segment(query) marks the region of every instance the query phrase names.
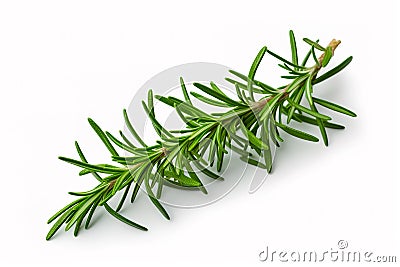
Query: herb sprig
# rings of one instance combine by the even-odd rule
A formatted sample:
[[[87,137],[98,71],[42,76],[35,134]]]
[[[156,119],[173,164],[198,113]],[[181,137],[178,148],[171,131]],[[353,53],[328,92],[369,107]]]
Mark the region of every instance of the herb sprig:
[[[125,109],[123,114],[127,128],[139,145],[135,145],[120,130],[118,138],[108,132],[103,131],[91,118],[87,121],[108,150],[115,165],[105,164],[92,164],[88,162],[77,141],[75,144],[79,160],[63,157],[58,159],[82,168],[78,175],[93,175],[98,182],[97,186],[89,191],[68,193],[79,197],[49,218],[48,223],[55,222],[45,238],[49,241],[64,223],[66,232],[74,226],[74,235],[77,236],[85,219],[84,228],[88,228],[94,212],[98,207],[103,206],[107,212],[117,219],[135,228],[146,231],[147,228],[122,216],[119,212],[130,194],[130,202],[133,203],[143,183],[149,199],[166,220],[170,219],[166,210],[159,201],[164,186],[177,186],[184,188],[199,190],[207,194],[206,188],[197,174],[198,170],[212,179],[224,180],[218,173],[222,170],[224,158],[229,152],[238,153],[244,162],[263,168],[270,173],[272,169],[272,156],[270,147],[272,143],[279,147],[283,140],[280,131],[307,141],[319,142],[317,137],[289,126],[292,120],[299,122],[318,126],[324,143],[328,146],[328,138],[326,128],[344,129],[344,126],[332,122],[330,117],[319,112],[317,107],[320,106],[353,117],[357,114],[337,104],[313,96],[314,86],[340,72],[353,60],[350,56],[339,65],[319,76],[319,71],[327,66],[340,42],[334,39],[325,47],[307,38],[302,39],[311,47],[300,64],[294,33],[290,30],[291,61],[287,60],[265,47],[259,51],[247,75],[231,70],[236,79],[226,78],[236,90],[236,99],[229,97],[213,82],[207,84],[193,83],[201,92],[188,92],[182,77],[180,81],[183,99],[154,95],[149,89],[147,102],[142,102],[143,107],[160,139],[153,145],[149,146],[141,138],[134,128]],[[279,61],[279,66],[289,73],[281,77],[289,82],[276,88],[254,78],[262,59],[267,53]],[[174,108],[187,127],[182,130],[167,130],[156,118],[154,107],[154,98]],[[225,108],[226,112],[209,114],[194,105],[193,98],[210,105]],[[108,201],[124,189],[119,205],[115,209],[108,205]],[[120,156],[115,146],[127,152],[130,156]],[[211,171],[206,167],[215,165],[217,173]],[[305,66],[311,59],[313,62],[310,67]],[[264,160],[259,162],[253,153]],[[317,58],[317,52],[322,53]]]

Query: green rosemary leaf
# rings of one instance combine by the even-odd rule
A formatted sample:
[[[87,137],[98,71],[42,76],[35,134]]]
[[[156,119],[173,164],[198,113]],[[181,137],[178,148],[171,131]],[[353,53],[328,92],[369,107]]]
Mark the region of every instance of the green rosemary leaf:
[[[80,228],[82,222],[84,218],[84,216],[80,216],[76,222],[74,231],[74,235],[75,237],[78,236],[78,235]]]
[[[91,190],[83,192],[69,192],[69,194],[77,196],[86,196],[91,195],[102,190],[103,189],[109,185],[106,183],[104,183],[99,185],[98,186]]]
[[[194,83],[193,85],[204,92],[226,103],[227,105],[232,106],[241,106],[244,105],[231,99],[224,95],[223,95],[216,91],[202,84],[198,83]]]
[[[279,60],[293,67],[300,69],[305,69],[305,67],[294,64],[291,62],[278,55],[273,52],[269,50],[267,50],[268,53]]]
[[[203,166],[199,161],[195,160],[192,161],[192,162],[200,172],[204,173],[204,174],[213,179],[224,180],[224,178],[217,174],[207,169],[207,167]]]
[[[149,157],[153,154],[151,154],[144,156],[135,158],[135,159],[130,160],[127,162],[125,163],[129,163],[131,165],[136,165],[138,164],[149,163],[150,161]]]
[[[222,152],[227,153],[227,152],[223,146],[222,145],[224,142],[224,137],[226,133],[226,132],[222,125],[221,124],[217,126],[215,137],[216,135],[216,138],[217,144],[219,148]]]
[[[312,55],[316,65],[319,66],[320,66],[320,63],[315,53],[314,45],[313,47],[312,45],[311,52],[312,50]]]
[[[236,93],[238,97],[242,102],[247,104],[248,102],[244,93],[245,92],[242,92],[240,88],[238,83],[233,84],[235,85]]]
[[[190,94],[194,96],[196,98],[203,102],[214,106],[225,107],[229,107],[229,105],[228,105],[224,102],[217,101],[206,97],[199,94],[195,92],[190,92]]]
[[[265,166],[267,170],[268,173],[271,173],[272,169],[272,155],[270,150],[263,150],[265,162],[266,165]]]
[[[283,110],[282,112],[283,106],[283,102],[281,102],[278,106],[277,110],[278,116],[278,120],[281,124],[282,122],[282,116]]]
[[[318,138],[312,135],[301,131],[290,127],[286,125],[276,122],[276,125],[284,131],[291,135],[292,135],[301,139],[308,140],[306,141],[318,142],[319,140]]]
[[[294,102],[289,98],[286,100],[293,106],[297,109],[308,114],[320,119],[325,120],[331,120],[331,118],[330,117],[316,112],[305,107]]]
[[[305,66],[307,63],[310,56],[311,56],[312,50],[310,49],[307,53],[305,57],[302,62],[301,66]]]
[[[126,108],[125,110],[124,108],[123,112],[125,123],[127,127],[130,132],[141,145],[145,147],[147,146],[134,129],[134,128],[131,123],[127,114]]]
[[[225,80],[234,85],[234,84],[238,84],[239,87],[245,89],[247,86],[242,83],[241,83],[238,81],[228,77],[226,77]]]
[[[202,157],[197,151],[192,151],[187,155],[187,159],[191,161],[194,160],[199,161],[199,163],[203,164],[207,164],[207,161],[204,159]],[[202,140],[201,142],[207,143],[210,141],[206,139]],[[203,146],[203,144],[200,145]]]
[[[239,148],[234,145],[231,144],[227,146],[233,151],[237,153],[242,156],[247,157],[245,158],[250,157],[252,156],[252,154],[246,151],[241,148]]]
[[[254,84],[260,87],[266,92],[270,92],[275,93],[277,90],[271,86],[257,80],[253,80]],[[233,70],[229,70],[229,72],[243,80],[247,82],[249,81],[248,77],[245,75]],[[247,85],[245,85],[229,78],[224,78],[228,81],[234,84],[237,83],[238,83],[239,87],[244,88],[242,89],[247,89]],[[259,88],[253,88],[253,91],[259,93],[263,93],[263,91],[258,89]]]
[[[258,53],[256,57],[253,62],[249,72],[248,77],[251,80],[253,80],[255,76],[255,74],[261,61],[265,54],[267,50],[267,48],[265,45]]]
[[[293,119],[299,122],[305,122],[309,124],[316,125],[318,125],[317,121],[314,119],[300,114],[296,114],[296,115]],[[328,122],[327,121],[323,121],[323,123],[324,127],[334,129],[344,129],[346,128],[342,125],[337,124]]]
[[[299,76],[289,75],[284,75],[282,76],[281,77],[281,78],[288,79],[295,79]]]
[[[78,199],[70,203],[56,213],[50,218],[48,219],[47,224],[51,223],[51,222],[57,218],[66,211],[72,207],[73,207],[81,202],[87,198],[83,197]]]
[[[92,216],[95,209],[96,209],[98,202],[102,199],[100,198],[99,198],[91,204],[82,215],[81,214],[75,224],[74,236],[76,237],[78,234],[80,230],[81,225],[87,213],[88,215],[88,217],[85,224],[85,229],[87,229],[86,224],[87,223],[89,222],[90,224],[91,216]],[[90,215],[90,219],[89,217]]]
[[[161,178],[159,174],[157,173],[159,172],[155,172],[154,176],[152,177],[150,186],[152,188],[154,188],[155,184],[158,183],[159,180],[161,180]],[[157,169],[159,169],[159,163],[157,163]]]
[[[294,90],[302,85],[304,82],[309,76],[310,75],[302,75],[304,76],[300,76],[295,79],[287,88],[287,92],[289,93],[293,90]]]
[[[174,105],[179,105],[184,103],[187,104],[186,102],[181,100],[181,99],[171,96],[170,96],[167,98],[174,102]]]
[[[158,143],[155,145],[143,147],[138,147],[134,149],[135,153],[133,154],[138,154],[147,155],[149,151],[150,152],[156,149],[158,149],[161,147],[160,144],[161,143],[156,142]]]
[[[254,120],[251,121],[250,125],[252,125],[251,132],[253,132],[253,134],[257,136],[258,130],[260,126],[260,122],[257,121],[255,117]]]
[[[103,179],[104,182],[110,182],[116,179],[120,176],[120,172],[116,173],[115,173],[104,178]]]
[[[86,163],[72,159],[64,157],[59,157],[59,159],[68,163],[87,169],[92,171],[97,172],[112,174],[122,172],[126,169],[124,169],[116,167],[110,168],[112,167],[101,167],[97,165],[94,165]]]
[[[256,160],[243,156],[240,157],[241,160],[257,167],[259,167],[265,169],[267,168],[264,164]]]
[[[318,43],[311,40],[307,38],[303,38],[304,41],[310,45],[321,51],[325,52],[325,48],[318,44]]]
[[[88,229],[90,224],[90,222],[95,211],[98,206],[98,205],[101,200],[100,198],[94,202],[88,214],[85,224],[85,229]]]
[[[356,117],[357,115],[353,112],[350,110],[339,105],[328,101],[313,97],[314,102],[318,104],[327,108],[335,111],[352,117]]]
[[[187,126],[192,128],[196,128],[200,126],[201,125],[193,120],[188,119],[183,113],[181,110],[180,105],[176,105],[175,108],[175,110],[179,116],[182,120]],[[164,141],[166,141],[170,139],[164,138]],[[173,132],[171,131],[170,131],[171,133]]]
[[[310,75],[307,80],[305,84],[305,90],[306,98],[309,104],[311,105],[313,102],[312,95],[313,91],[312,84],[312,76]]]
[[[149,183],[149,178],[146,174],[144,179],[145,181],[145,185],[148,196],[149,197],[151,201],[161,213],[167,220],[170,220],[170,217],[167,212],[164,208],[155,197],[152,191],[151,190]]]
[[[316,118],[317,124],[319,128],[322,138],[323,136],[324,145],[327,146],[328,146],[328,138],[325,127],[322,120],[318,118]],[[318,112],[317,108],[316,108],[314,103],[310,104],[310,105],[313,111]]]
[[[185,129],[181,130],[170,130],[171,133],[179,133],[183,134],[186,133],[190,133],[196,130],[194,129]]]
[[[229,129],[229,135],[232,140],[236,142],[239,146],[243,148],[248,141],[248,140],[245,139],[239,136],[234,134],[237,130],[236,124],[237,122],[240,118],[236,118],[231,124],[230,128]]]
[[[122,188],[120,188],[123,183],[127,177],[129,177],[131,173],[130,172],[129,170],[128,170],[121,174],[121,175],[116,181],[113,186],[112,191],[113,196],[116,192],[120,190]]]
[[[287,69],[289,70],[289,74],[300,76],[303,75],[310,73],[310,70],[308,69],[298,70],[295,68],[293,69],[288,66],[287,65],[287,64],[284,63],[285,66],[287,66]]]
[[[213,125],[210,125],[210,127],[207,127],[206,130],[200,131],[198,131],[198,135],[193,135],[191,136],[196,138],[192,139],[189,140],[191,140],[191,144],[188,147],[188,151],[192,151],[197,147],[199,146],[199,142],[202,140],[205,135],[209,134],[209,131],[207,131],[208,128],[212,128]]]
[[[117,219],[127,224],[140,230],[147,231],[149,230],[147,228],[132,221],[123,216],[112,209],[108,204],[104,204],[105,209],[113,216]]]
[[[50,240],[52,237],[59,229],[62,225],[69,217],[75,210],[74,211],[74,207],[71,207],[63,214],[51,228],[48,233],[46,237],[46,240]]]
[[[261,87],[265,92],[273,94],[277,92],[278,91],[277,89],[272,87],[272,86],[267,85],[267,84],[256,81],[255,80],[255,84]],[[252,90],[255,92],[257,92],[254,89]]]
[[[152,90],[150,88],[148,91],[148,105],[147,105],[150,112],[151,112],[152,116],[155,116],[154,109],[153,94]]]
[[[238,72],[234,70],[229,70],[229,72],[243,80],[247,82],[248,82],[248,77],[245,75]]]
[[[83,169],[79,172],[79,176],[88,175],[86,174],[93,173],[93,171],[88,169]],[[97,164],[94,166],[101,167],[106,167],[115,168],[115,166],[108,164]],[[116,157],[118,156],[114,156],[112,157]],[[86,161],[85,163],[87,163]]]
[[[71,220],[73,216],[76,212],[78,208],[83,204],[81,203],[79,204],[74,207],[72,212],[65,221],[65,224],[68,224],[70,220]]]
[[[202,129],[199,129],[190,136],[188,136],[190,137],[186,140],[191,141],[193,142],[192,143],[189,147],[189,149],[192,145],[195,146],[194,141],[191,140],[199,139],[197,138],[200,136],[205,136],[203,135],[210,131],[215,127],[215,123],[208,123],[203,126]],[[190,149],[188,150],[193,150],[191,149]]]
[[[126,187],[122,197],[121,198],[121,199],[116,209],[116,212],[119,212],[121,209],[124,203],[128,193],[129,193],[130,187],[131,187],[131,183],[129,183],[127,187]]]
[[[87,200],[85,200],[77,210],[68,223],[65,229],[67,231],[71,228],[81,215],[84,216],[89,210],[91,206],[104,192],[104,190],[94,194],[90,197],[87,198]]]
[[[219,172],[221,171],[224,157],[224,153],[225,154],[229,153],[225,150],[225,142],[226,132],[222,125],[219,125],[216,132],[217,151],[217,171]]]
[[[254,135],[251,131],[247,129],[245,125],[241,122],[241,129],[244,135],[248,138],[249,142],[258,148],[262,150],[263,149],[269,149],[269,146],[266,144],[261,140]]]
[[[271,117],[269,121],[269,132],[271,139],[276,146],[279,147],[280,147],[280,145],[278,141],[278,133],[276,128],[274,119]]]
[[[247,89],[249,93],[249,99],[253,102],[255,102],[254,94],[253,89],[253,82],[251,81],[249,81],[247,87]]]
[[[186,86],[182,77],[180,77],[180,83],[183,94],[185,99],[187,103],[192,104],[191,100],[190,99],[189,95],[187,91]]]
[[[301,86],[295,94],[296,94],[293,100],[294,100],[294,103],[300,103],[303,96],[305,90],[305,86]],[[292,105],[292,108],[291,106],[287,115],[287,123],[289,123],[292,118],[293,115],[295,111],[295,106]]]
[[[307,53],[303,60],[301,65],[304,66],[307,64],[308,60],[311,55],[312,51],[312,48],[310,48],[310,49]],[[318,40],[314,41],[317,43],[320,41]]]
[[[87,163],[87,161],[77,141],[75,141],[75,146],[79,156],[81,159],[81,161]],[[91,172],[92,174],[95,178],[96,179],[101,182],[102,182],[102,178],[95,172]]]
[[[292,30],[289,31],[290,41],[292,56],[292,62],[294,65],[298,65],[298,59],[297,48],[294,34]]]
[[[175,103],[175,101],[171,100],[169,97],[167,98],[163,96],[159,95],[156,95],[155,98],[160,101],[172,107],[174,107]]]
[[[322,138],[324,141],[325,146],[328,146],[328,136],[325,129],[324,125],[321,121],[321,119],[317,119],[318,126],[322,136]]]
[[[131,162],[137,159],[141,159],[144,157],[142,156],[125,157],[123,157],[117,156],[119,157],[113,156],[112,159],[114,161],[124,165],[129,165],[133,163]]]
[[[325,67],[329,62],[332,57],[333,53],[332,51],[332,47],[328,46],[324,54],[324,56],[321,63],[322,67]]]
[[[263,152],[264,160],[265,164],[265,168],[266,168],[268,173],[270,173],[272,169],[272,154],[270,149],[264,149]],[[267,143],[268,147],[269,145],[269,136],[268,121],[272,119],[270,117],[268,120],[264,120],[263,123],[263,127],[262,131],[263,141]]]
[[[162,126],[155,117],[154,114],[152,114],[147,106],[144,101],[142,101],[142,105],[145,111],[149,117],[152,122],[153,125],[155,129],[159,131],[158,133],[160,137],[164,137],[163,136],[161,133],[165,134],[166,136],[171,138],[174,137],[171,133]]]
[[[175,105],[175,107],[178,106],[182,112],[189,114],[187,115],[192,115],[192,114],[196,117],[201,118],[205,120],[213,121],[214,119],[213,117],[206,113],[193,106],[189,105],[184,102],[179,103],[181,104]]]
[[[314,125],[318,125],[317,121],[313,118],[308,117],[301,114],[293,114],[293,120],[294,120],[301,123],[302,122],[303,122]],[[323,121],[323,124],[326,128],[337,129],[341,130],[346,128],[342,125],[334,123],[326,122],[328,121]],[[282,113],[286,114],[286,115],[288,114],[288,110],[284,108],[282,109]]]
[[[128,146],[132,148],[136,148],[136,146],[132,144],[130,140],[125,136],[121,130],[120,129],[119,133],[121,137]]]
[[[228,97],[213,81],[210,81],[210,84],[211,88],[220,94],[226,97]]]
[[[270,117],[270,113],[272,109],[281,99],[281,98],[284,93],[277,93],[273,98],[269,100],[267,104],[265,105],[260,114],[260,121],[264,121],[269,115]]]
[[[313,81],[313,84],[316,84],[321,82],[327,79],[336,74],[342,70],[352,61],[353,57],[351,56],[350,56],[340,64],[322,75],[317,78]]]
[[[160,124],[157,119],[156,121],[154,109],[151,109],[147,107],[144,101],[142,101],[143,108],[144,108],[146,113],[152,122],[153,128],[159,137],[163,138],[163,134],[165,134],[165,132],[161,129],[163,128],[161,124]]]
[[[247,85],[246,85],[235,80],[230,78],[225,78],[225,80],[234,85],[238,84],[237,85],[238,87],[244,90],[247,90]],[[264,91],[260,90],[253,88],[253,91],[259,93],[264,93],[262,92]]]
[[[286,64],[279,64],[277,65],[286,71],[290,71],[288,72],[294,71]]]
[[[168,178],[173,178],[178,181],[178,184],[185,187],[198,187],[203,185],[201,183],[197,181],[192,179],[192,178],[187,176],[182,173],[177,174],[177,173],[171,171],[165,170],[164,172],[164,176]]]
[[[208,165],[208,163],[207,161],[203,159],[203,157],[210,144],[211,140],[210,141],[209,137],[212,133],[211,132],[204,137],[199,143],[198,148],[198,152],[193,150],[189,151],[193,157],[194,157],[202,163],[202,164],[207,165]]]
[[[144,175],[142,174],[143,175],[139,175],[139,179],[136,181],[131,197],[130,201],[132,202],[130,203],[133,203],[139,191],[141,185],[144,180]]]
[[[161,176],[161,179],[159,179],[158,184],[156,195],[156,198],[159,199],[161,198],[162,190],[164,184],[164,180]]]
[[[216,151],[216,141],[215,134],[214,134],[212,139],[210,143],[209,153],[208,157],[208,161],[211,167],[212,165],[213,167]]]
[[[105,145],[112,155],[118,156],[118,154],[110,142],[107,137],[98,125],[90,118],[88,118],[88,121],[91,126],[93,129],[97,134]]]
[[[75,141],[75,146],[78,154],[83,162],[87,162],[87,161],[77,141]]]
[[[135,149],[131,147],[124,144],[112,135],[111,133],[107,132],[106,133],[107,137],[115,144],[119,147],[129,152],[134,153],[135,153]]]

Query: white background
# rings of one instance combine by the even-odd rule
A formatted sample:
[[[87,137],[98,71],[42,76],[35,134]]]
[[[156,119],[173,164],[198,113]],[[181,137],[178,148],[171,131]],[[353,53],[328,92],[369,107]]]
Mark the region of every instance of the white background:
[[[267,246],[277,250],[331,250],[340,239],[348,240],[351,250],[369,250],[381,255],[397,255],[399,262],[399,199],[398,144],[396,132],[399,92],[396,53],[399,46],[394,16],[399,13],[394,1],[214,1],[142,1],[138,4],[131,1],[0,1],[0,37],[1,195],[1,233],[0,266],[102,265],[107,264],[130,266],[157,264],[180,266],[229,265],[253,266],[270,264],[259,262],[257,254]],[[339,63],[351,54],[355,59],[343,73],[315,88],[316,94],[349,107],[359,115],[356,119],[335,115],[337,121],[347,126],[346,131],[329,131],[330,147],[287,138],[277,153],[274,172],[258,192],[249,196],[246,182],[216,204],[199,209],[184,210],[167,208],[173,220],[166,222],[144,197],[122,211],[125,215],[148,226],[150,232],[141,232],[120,223],[102,212],[98,213],[90,230],[81,232],[78,238],[61,230],[50,243],[45,241],[48,217],[72,199],[66,192],[83,190],[95,185],[92,178],[77,176],[77,169],[57,160],[58,155],[75,157],[73,141],[78,140],[89,158],[96,163],[108,159],[108,155],[87,123],[86,117],[93,117],[104,128],[115,132],[122,127],[121,109],[128,106],[135,92],[147,79],[166,68],[183,63],[201,61],[216,62],[246,72],[259,49],[264,45],[288,57],[290,53],[288,38],[289,28],[295,31],[299,45],[302,37],[319,38],[324,45],[334,38],[343,40],[330,65]],[[276,62],[268,56],[257,77],[262,80],[276,82],[279,75],[273,66]],[[310,132],[318,134],[318,129],[310,128]]]

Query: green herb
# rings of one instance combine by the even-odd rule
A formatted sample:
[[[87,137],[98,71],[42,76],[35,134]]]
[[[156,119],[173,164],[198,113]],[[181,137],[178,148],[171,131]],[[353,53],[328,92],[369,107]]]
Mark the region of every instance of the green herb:
[[[117,219],[135,228],[146,231],[147,228],[122,216],[119,212],[131,191],[131,203],[135,200],[143,181],[150,201],[163,217],[170,220],[169,214],[159,201],[164,186],[179,186],[183,189],[196,189],[208,194],[195,170],[199,171],[213,179],[224,180],[221,176],[211,171],[208,167],[216,164],[217,172],[221,171],[225,156],[229,153],[238,153],[244,162],[263,168],[269,173],[272,169],[271,143],[277,146],[283,141],[280,130],[290,135],[307,141],[319,142],[317,137],[289,126],[291,120],[301,123],[318,126],[325,145],[329,145],[326,128],[344,129],[344,126],[330,122],[331,118],[317,111],[317,105],[355,118],[355,113],[337,104],[313,96],[314,86],[343,70],[352,61],[351,56],[337,66],[318,77],[319,71],[327,66],[340,42],[334,39],[325,47],[307,38],[302,39],[311,47],[299,66],[299,57],[294,32],[290,31],[291,60],[288,60],[264,47],[258,52],[247,76],[231,69],[236,79],[226,78],[236,90],[237,99],[229,98],[212,80],[209,84],[193,83],[203,94],[196,92],[188,92],[184,80],[180,78],[183,99],[153,95],[153,91],[149,90],[147,102],[143,102],[143,107],[160,139],[154,145],[148,146],[141,138],[134,128],[125,109],[123,115],[128,130],[138,144],[134,145],[132,141],[120,131],[121,141],[110,133],[104,131],[90,118],[89,123],[108,151],[114,164],[90,164],[76,141],[75,145],[80,160],[63,157],[58,158],[80,168],[79,175],[92,174],[98,182],[97,187],[81,192],[70,192],[70,194],[79,197],[54,214],[47,223],[55,222],[46,237],[49,241],[64,223],[66,231],[75,226],[74,235],[78,235],[84,219],[87,230],[96,209],[103,206],[108,213]],[[257,70],[266,53],[278,60],[278,65],[289,73],[282,77],[291,82],[276,88],[255,79]],[[187,127],[182,130],[168,130],[157,120],[154,108],[154,98],[174,108]],[[225,108],[225,112],[209,114],[197,107],[190,96],[210,105]],[[108,203],[122,189],[123,194],[116,209],[112,208]],[[119,156],[115,146],[127,152],[130,156]],[[305,66],[312,55],[315,63],[309,67]],[[264,159],[263,163],[258,161],[253,155],[256,154]],[[282,119],[283,115],[288,118],[285,124]],[[156,195],[152,190],[157,185]]]

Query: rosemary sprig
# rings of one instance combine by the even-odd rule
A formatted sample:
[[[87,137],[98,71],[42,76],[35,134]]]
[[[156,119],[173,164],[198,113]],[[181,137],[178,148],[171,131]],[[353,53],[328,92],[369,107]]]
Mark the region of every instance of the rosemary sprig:
[[[147,228],[124,217],[119,212],[133,187],[130,200],[134,201],[143,183],[149,199],[166,219],[171,219],[159,200],[164,186],[177,186],[184,188],[200,190],[207,195],[206,190],[195,170],[200,171],[212,179],[224,179],[206,167],[216,165],[217,172],[221,171],[225,155],[232,151],[239,154],[244,162],[263,168],[270,173],[272,169],[272,159],[270,144],[279,145],[283,140],[280,134],[281,130],[295,137],[309,141],[318,142],[318,138],[288,125],[292,120],[318,126],[325,145],[329,145],[326,128],[344,129],[344,126],[332,123],[330,117],[317,111],[318,105],[355,118],[355,113],[339,105],[313,96],[314,86],[338,73],[351,62],[352,57],[346,58],[342,63],[320,76],[317,75],[321,69],[326,67],[340,42],[334,39],[325,47],[314,41],[304,38],[310,49],[300,65],[295,37],[291,30],[289,33],[292,56],[290,61],[263,47],[256,56],[247,76],[233,70],[230,71],[237,79],[226,78],[236,89],[237,99],[229,98],[215,83],[203,84],[194,84],[202,93],[187,91],[183,78],[180,79],[183,99],[154,95],[149,89],[147,103],[143,101],[143,107],[160,139],[153,146],[148,146],[137,134],[124,109],[123,114],[128,129],[139,145],[135,145],[120,131],[121,141],[110,133],[103,131],[91,118],[88,122],[111,154],[111,158],[117,165],[88,163],[79,145],[75,143],[80,160],[63,157],[59,159],[82,168],[78,175],[92,174],[99,183],[95,188],[84,192],[69,192],[79,198],[68,204],[49,219],[48,223],[55,221],[46,238],[50,239],[62,225],[66,224],[65,231],[75,227],[73,235],[77,236],[86,217],[85,228],[89,227],[91,219],[96,209],[101,206],[115,218],[131,226],[146,231]],[[280,61],[278,65],[289,73],[282,77],[292,82],[276,88],[254,79],[258,68],[266,53]],[[167,130],[157,120],[154,108],[154,98],[174,108],[187,127],[183,130]],[[227,109],[224,113],[208,114],[195,106],[190,96],[207,104]],[[111,208],[107,203],[119,190],[125,190],[116,209]],[[120,156],[115,146],[129,153],[129,156]],[[309,67],[305,66],[312,55],[315,63]],[[257,154],[265,162],[259,162],[252,154]],[[315,48],[322,53],[317,57]],[[152,190],[158,184],[156,194]],[[307,104],[301,104],[304,97]],[[286,116],[286,122],[282,120]]]

